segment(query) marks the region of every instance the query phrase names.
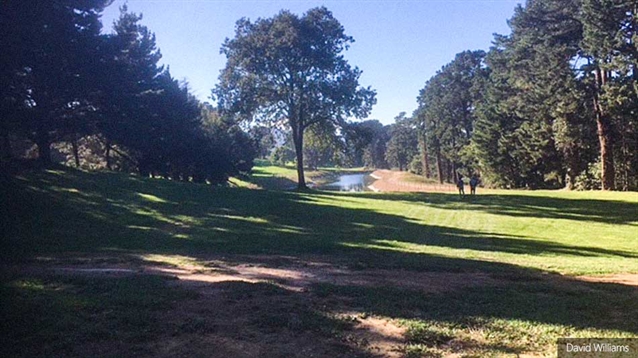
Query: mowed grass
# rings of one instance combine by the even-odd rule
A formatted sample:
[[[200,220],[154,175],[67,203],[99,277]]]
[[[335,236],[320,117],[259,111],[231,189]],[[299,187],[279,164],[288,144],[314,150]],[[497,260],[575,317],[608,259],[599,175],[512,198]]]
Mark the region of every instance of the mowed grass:
[[[453,194],[427,193],[399,194],[374,193],[304,192],[215,187],[142,178],[112,173],[92,173],[63,169],[23,175],[5,184],[6,236],[2,244],[3,273],[2,280],[3,348],[8,355],[105,356],[129,353],[152,356],[158,354],[158,342],[232,332],[227,338],[249,343],[254,337],[240,332],[272,330],[278,335],[315,334],[334,348],[319,356],[367,356],[365,344],[346,344],[351,326],[336,314],[347,312],[398,320],[407,330],[400,349],[405,356],[434,356],[456,353],[483,356],[534,352],[551,354],[557,337],[636,337],[638,333],[638,294],[635,287],[611,283],[585,283],[573,276],[638,272],[638,193],[567,192],[563,191],[493,191],[462,199]],[[231,305],[245,304],[244,296],[260,295],[272,300],[275,311],[261,311],[261,304],[248,307],[242,329],[212,325],[209,311],[168,318],[165,314],[202,297],[155,276],[114,277],[61,275],[24,270],[25,266],[102,257],[118,265],[132,259],[164,261],[178,267],[185,263],[206,265],[210,260],[222,258],[239,263],[247,257],[284,257],[311,261],[318,258],[351,270],[393,270],[406,277],[418,273],[486,274],[500,284],[468,287],[456,290],[426,291],[405,287],[328,283],[317,284],[307,293],[290,293],[273,283],[223,286]],[[286,177],[291,173],[260,166],[258,180],[266,184],[272,175]]]

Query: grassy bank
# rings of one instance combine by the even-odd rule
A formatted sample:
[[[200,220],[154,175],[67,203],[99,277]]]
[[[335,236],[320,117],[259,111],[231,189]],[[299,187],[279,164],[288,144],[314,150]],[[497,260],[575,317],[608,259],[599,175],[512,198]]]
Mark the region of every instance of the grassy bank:
[[[404,330],[392,354],[409,355],[552,353],[555,338],[569,336],[638,336],[638,294],[635,287],[609,282],[585,282],[575,278],[580,275],[638,273],[638,193],[494,191],[463,200],[452,194],[404,194],[316,192],[301,193],[239,188],[219,188],[108,173],[89,173],[70,170],[55,170],[16,177],[6,193],[11,224],[2,246],[3,270],[2,280],[3,348],[10,355],[124,355],[129,352],[147,356],[208,354],[211,346],[221,347],[211,356],[304,355],[304,348],[318,356],[367,356],[375,353],[356,332],[357,322],[371,316],[393,321]],[[281,280],[269,278],[257,282],[205,281],[196,290],[176,283],[172,276],[148,274],[147,265],[188,270],[210,277],[252,267],[303,272],[321,278],[330,266],[358,278],[314,280],[300,290],[288,289],[297,279],[292,274]],[[292,170],[261,166],[248,182],[255,184],[286,177]],[[109,269],[106,274],[85,274],[96,267]],[[377,278],[382,274],[389,279],[384,283]]]

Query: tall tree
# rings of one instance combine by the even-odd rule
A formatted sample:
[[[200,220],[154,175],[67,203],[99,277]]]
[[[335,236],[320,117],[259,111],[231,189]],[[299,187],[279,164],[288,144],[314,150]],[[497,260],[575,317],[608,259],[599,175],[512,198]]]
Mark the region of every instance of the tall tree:
[[[104,42],[104,61],[100,69],[102,86],[104,95],[101,110],[103,119],[99,124],[99,129],[105,136],[107,156],[113,141],[134,151],[131,156],[141,173],[147,176],[150,172],[150,156],[153,152],[150,141],[155,135],[153,128],[156,116],[152,105],[160,91],[160,79],[163,69],[159,64],[161,53],[156,45],[155,35],[145,26],[140,23],[142,15],[128,12],[127,6],[122,6],[120,10],[120,17],[114,22],[114,34],[108,36]]]
[[[390,139],[391,125],[383,125],[377,120],[362,122],[364,123],[368,122],[373,134],[370,143],[364,147],[363,154],[363,163],[366,167],[373,168],[387,168],[389,167],[385,157],[388,143]]]
[[[483,100],[478,105],[477,132],[473,140],[474,149],[486,177],[495,185],[511,187],[556,187],[565,184],[564,173],[569,173],[573,178],[579,168],[574,160],[568,161],[571,167],[565,168],[564,154],[571,157],[580,151],[571,136],[577,133],[571,126],[578,119],[583,119],[576,112],[580,107],[573,101],[580,92],[572,64],[577,55],[581,29],[577,17],[579,1],[534,0],[528,1],[526,7],[518,6],[513,17],[509,22],[512,32],[509,36],[497,36],[487,59],[491,72]]]
[[[390,131],[391,135],[390,139],[387,144],[386,155],[386,160],[391,166],[398,167],[400,171],[407,170],[410,163],[417,154],[417,146],[418,140],[414,124],[411,118],[407,117],[405,112],[401,112],[395,119],[395,123],[391,127]]]
[[[45,163],[51,162],[51,143],[66,132],[79,130],[90,107],[88,95],[94,82],[91,67],[98,60],[96,46],[101,26],[99,19],[100,12],[111,2],[107,0],[89,0],[85,1],[65,0],[38,1],[34,0],[24,1],[9,0],[0,2],[0,25],[3,53],[0,74],[2,81],[1,97],[3,121],[13,118],[11,127],[32,139],[38,146],[40,160]],[[0,129],[6,130],[9,125],[2,125]]]
[[[367,165],[365,158],[366,149],[369,148],[380,134],[383,129],[383,125],[377,120],[367,120],[360,122],[355,122],[348,125],[344,130],[343,135],[345,142],[345,147],[348,164],[357,167]],[[369,166],[374,167],[374,165]]]
[[[337,133],[333,123],[329,122],[321,122],[309,127],[306,134],[304,150],[304,156],[307,163],[307,167],[313,170],[317,170],[319,166],[324,166],[342,164],[341,158],[345,152],[344,143],[341,138]]]
[[[582,0],[581,20],[583,28],[582,50],[588,61],[584,71],[590,74],[590,86],[593,111],[596,121],[600,152],[602,190],[614,190],[616,186],[614,149],[619,143],[615,143],[619,136],[625,138],[622,127],[636,125],[630,113],[636,113],[636,85],[638,78],[638,48],[636,44],[638,37],[638,5],[636,1],[624,0]],[[635,127],[630,133],[635,131]]]
[[[454,60],[445,66],[427,83],[417,99],[419,106],[415,114],[415,119],[419,128],[422,157],[429,152],[423,148],[424,143],[429,143],[436,157],[439,180],[443,181],[443,158],[449,163],[447,172],[452,172],[451,179],[456,181],[457,169],[464,166],[468,171],[472,170],[466,162],[463,153],[470,142],[476,120],[475,109],[484,80],[488,74],[483,61],[486,54],[482,51],[465,51],[456,55]]]
[[[251,126],[248,132],[257,147],[257,156],[260,158],[268,158],[272,151],[276,145],[276,139],[273,133],[274,129],[267,126],[259,125]]]
[[[235,38],[226,40],[220,51],[227,57],[227,64],[220,77],[220,83],[213,92],[217,99],[220,107],[226,113],[232,113],[246,119],[277,122],[283,119],[291,129],[297,159],[298,189],[306,188],[304,173],[303,151],[305,130],[314,124],[329,121],[341,127],[349,117],[366,117],[375,101],[375,92],[369,88],[361,88],[358,82],[361,72],[358,68],[352,68],[342,54],[354,40],[345,34],[342,26],[324,6],[310,10],[300,17],[287,11],[282,11],[272,18],[258,19],[254,23],[246,19],[239,20],[236,25]]]

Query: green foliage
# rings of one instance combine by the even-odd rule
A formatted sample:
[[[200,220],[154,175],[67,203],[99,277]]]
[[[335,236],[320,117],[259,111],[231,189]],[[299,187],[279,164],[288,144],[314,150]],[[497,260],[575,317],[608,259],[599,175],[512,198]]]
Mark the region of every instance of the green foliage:
[[[251,126],[248,132],[253,141],[256,143],[257,149],[257,153],[258,157],[264,159],[269,157],[273,150],[276,146],[276,139],[272,128],[266,126],[260,125]]]
[[[286,166],[287,164],[295,161],[295,154],[294,149],[289,146],[284,145],[275,148],[270,157],[270,161],[277,164],[281,166]]]
[[[422,164],[421,157],[420,155],[415,155],[410,162],[408,166],[408,171],[415,174],[420,175],[424,175],[424,169]]]
[[[635,116],[638,107],[636,79],[637,59],[635,43],[635,2],[619,0],[594,0],[580,1],[532,0],[518,7],[509,23],[513,33],[507,36],[497,35],[492,48],[485,58],[486,69],[479,64],[472,81],[462,81],[463,68],[473,68],[461,59],[470,53],[461,53],[430,80],[420,94],[418,114],[422,156],[425,166],[430,158],[437,159],[438,177],[450,179],[450,169],[467,173],[479,170],[486,184],[499,187],[553,188],[564,187],[573,188],[578,176],[599,156],[603,189],[636,189],[638,183],[635,148],[638,143]],[[464,116],[456,100],[466,98],[468,116]],[[465,118],[471,118],[465,128],[466,139],[458,134]],[[459,89],[453,83],[464,83]]]
[[[421,156],[427,156],[433,154],[437,164],[438,178],[442,183],[444,179],[456,181],[457,170],[464,166],[469,172],[473,171],[472,162],[463,156],[463,152],[468,145],[473,133],[476,120],[475,107],[480,96],[485,79],[488,73],[484,65],[485,52],[481,51],[466,51],[456,55],[455,59],[438,71],[434,77],[429,80],[421,91],[417,99],[419,106],[416,112],[416,118],[421,138]],[[424,162],[430,158],[423,158]]]
[[[235,38],[226,40],[221,51],[227,58],[227,64],[220,76],[220,83],[214,91],[223,113],[243,119],[262,121],[278,124],[285,123],[291,131],[296,155],[299,188],[305,188],[303,153],[305,130],[314,125],[329,122],[336,126],[343,126],[349,117],[366,117],[375,101],[375,92],[369,88],[360,88],[358,81],[361,71],[350,66],[342,54],[354,40],[346,35],[342,26],[324,6],[310,10],[300,17],[284,10],[272,18],[259,19],[253,23],[246,19],[239,20],[236,25]]]
[[[95,95],[95,89],[92,85],[97,81],[93,67],[100,42],[99,37],[100,27],[99,14],[109,2],[105,0],[93,0],[80,2],[71,0],[57,0],[44,2],[7,0],[0,5],[0,46],[4,50],[0,66],[0,115],[2,119],[0,134],[4,139],[12,132],[37,143],[41,162],[48,164],[51,160],[50,144],[78,132],[83,133],[88,130],[87,120],[93,117],[91,97]]]
[[[638,11],[635,1],[617,0],[583,0],[580,16],[583,29],[581,46],[583,54],[587,59],[587,63],[582,69],[585,75],[583,81],[588,85],[589,95],[593,103],[593,113],[596,121],[600,148],[601,177],[603,189],[615,189],[630,190],[638,188],[638,172],[635,148],[638,144],[638,130],[636,124],[636,114],[638,110],[637,83],[638,56],[636,22]]]
[[[343,161],[343,155],[345,151],[345,144],[337,134],[335,126],[332,122],[324,122],[318,123],[308,128],[305,140],[304,155],[307,167],[312,170],[316,170],[321,166],[329,166],[342,165]]]
[[[575,179],[574,187],[579,190],[597,190],[601,189],[601,175],[600,162],[596,161],[591,163],[590,163],[588,167],[578,175]]]
[[[2,57],[0,95],[0,137],[3,162],[12,158],[11,143],[28,141],[37,145],[39,160],[48,165],[52,160],[90,168],[104,168],[138,172],[144,176],[159,176],[180,180],[224,182],[230,174],[250,171],[254,154],[249,140],[236,127],[229,127],[224,135],[213,136],[203,128],[200,104],[190,92],[187,84],[176,81],[168,70],[158,65],[161,56],[153,33],[140,23],[143,16],[128,12],[126,6],[122,6],[120,17],[114,24],[114,34],[100,35],[99,13],[112,1],[100,0],[82,1],[54,0],[45,2],[21,1],[3,1],[0,10],[0,29],[3,34],[0,45],[12,54]]]
[[[377,120],[368,120],[361,122],[349,123],[344,129],[345,150],[346,154],[347,164],[353,167],[359,167],[366,166],[374,168],[385,168],[384,162],[385,144],[388,140],[383,138],[386,131],[383,125]],[[378,153],[375,161],[373,153]]]
[[[208,105],[204,105],[202,109],[202,114],[203,122],[202,127],[205,134],[204,145],[208,145],[209,151],[202,151],[204,155],[208,156],[207,160],[214,160],[218,161],[201,165],[202,169],[209,172],[204,177],[208,179],[216,173],[223,173],[224,179],[216,182],[224,182],[228,179],[227,175],[243,175],[250,172],[254,164],[254,160],[257,155],[258,149],[258,145],[256,141],[235,122],[230,119],[220,117],[215,109]],[[199,151],[200,147],[194,150]]]
[[[381,169],[389,167],[385,157],[388,142],[390,139],[391,124],[386,126],[375,120],[370,123],[372,135],[369,143],[363,148],[362,161],[365,166],[371,168],[379,168]],[[361,124],[366,126],[366,121]]]
[[[400,171],[407,170],[409,165],[417,154],[417,142],[418,140],[412,119],[405,116],[406,112],[402,112],[395,118],[395,122],[390,129],[390,138],[387,144],[385,158],[388,164],[392,167],[398,168]]]

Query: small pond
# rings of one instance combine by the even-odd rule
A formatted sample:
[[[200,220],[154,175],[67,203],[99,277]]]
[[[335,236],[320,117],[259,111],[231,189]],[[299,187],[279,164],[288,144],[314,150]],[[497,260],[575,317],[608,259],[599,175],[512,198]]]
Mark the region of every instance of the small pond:
[[[341,175],[338,181],[324,185],[320,189],[333,190],[355,192],[365,191],[369,191],[368,187],[374,179],[371,178],[369,174],[349,174],[345,175]]]

